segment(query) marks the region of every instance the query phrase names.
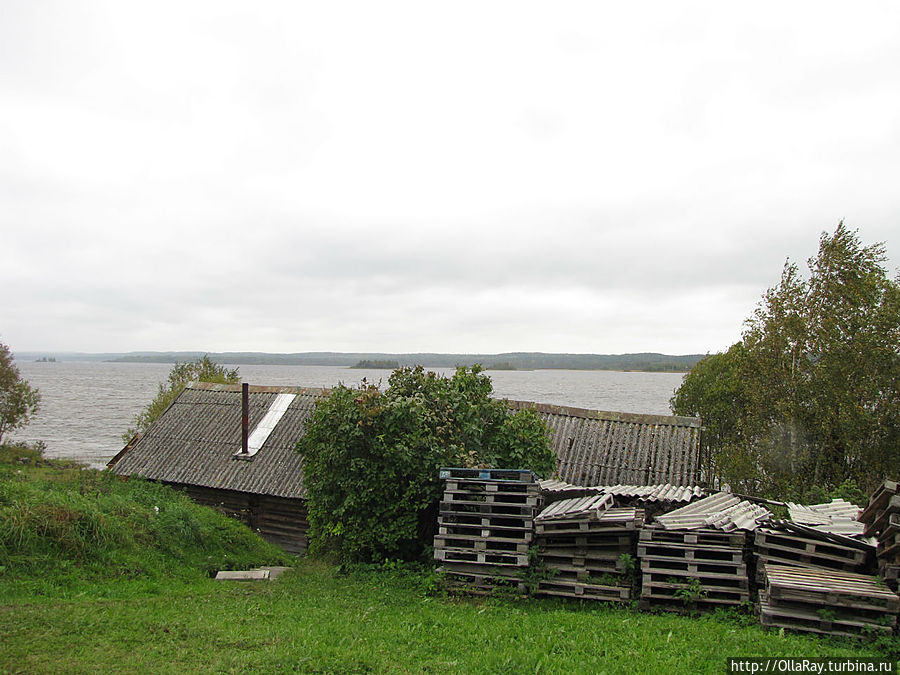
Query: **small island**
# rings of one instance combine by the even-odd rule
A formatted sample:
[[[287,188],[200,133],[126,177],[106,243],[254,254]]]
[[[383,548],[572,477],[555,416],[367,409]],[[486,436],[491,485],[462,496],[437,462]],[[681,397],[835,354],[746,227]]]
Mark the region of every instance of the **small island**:
[[[54,357],[48,357],[44,356],[44,357],[37,358],[35,362],[42,363],[56,363],[57,359]]]
[[[383,369],[394,370],[400,367],[398,360],[377,360],[379,359],[371,360],[365,359],[359,361],[354,365],[349,367],[355,369]]]

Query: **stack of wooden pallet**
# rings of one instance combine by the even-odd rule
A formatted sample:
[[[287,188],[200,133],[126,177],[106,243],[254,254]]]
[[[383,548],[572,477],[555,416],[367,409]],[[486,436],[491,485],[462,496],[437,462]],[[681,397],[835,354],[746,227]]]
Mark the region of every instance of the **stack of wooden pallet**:
[[[755,535],[755,552],[757,568],[757,581],[761,586],[764,582],[764,566],[769,563],[778,565],[838,570],[862,574],[870,572],[872,546],[868,542],[843,535],[834,534],[789,521],[773,521],[770,527],[757,529]]]
[[[747,559],[747,533],[772,516],[767,509],[724,492],[720,492],[658,517],[655,525],[642,529],[638,549],[642,575],[642,608],[681,609],[713,609],[721,606],[740,605],[749,601],[750,595]]]
[[[747,564],[745,560],[746,534],[743,530],[725,531],[705,528],[689,530],[668,529],[655,525],[641,529],[638,547],[638,556],[641,562],[642,579],[641,608],[647,609],[654,607],[665,609],[711,609],[719,606],[738,605],[750,601]]]
[[[897,615],[900,610],[900,597],[871,576],[839,571],[785,566],[768,563],[763,566],[765,585],[760,591],[760,620],[763,625],[787,628],[800,631],[849,636],[867,633],[891,633],[897,624]]]
[[[643,523],[643,511],[633,507],[614,508],[613,496],[606,494],[599,494],[553,502],[534,519],[540,562],[552,576],[538,582],[537,594],[617,602],[628,601],[631,597],[631,568],[634,564],[634,557],[636,535]]]
[[[500,585],[510,585],[524,593],[523,573],[530,563],[528,551],[533,537],[533,523],[540,497],[539,485],[531,471],[510,470],[450,468],[440,470],[440,476],[445,481],[438,521],[438,532],[434,539],[434,558],[442,564],[438,571],[444,573],[451,586],[463,585],[469,589],[491,590]]]
[[[898,590],[898,577],[900,577],[900,493],[900,487],[896,481],[886,480],[871,497],[867,506],[858,519],[866,525],[865,535],[877,537],[878,542],[877,553],[878,573],[893,589]]]

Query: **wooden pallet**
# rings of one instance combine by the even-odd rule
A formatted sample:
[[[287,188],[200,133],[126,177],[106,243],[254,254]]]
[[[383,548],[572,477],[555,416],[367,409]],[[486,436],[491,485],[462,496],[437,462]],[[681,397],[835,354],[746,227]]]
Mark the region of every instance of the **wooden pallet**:
[[[856,637],[873,631],[890,635],[894,630],[890,627],[881,625],[877,623],[851,618],[826,618],[813,609],[805,609],[789,608],[771,604],[763,599],[766,595],[761,591],[760,606],[760,621],[763,626],[782,628],[796,631],[850,637]]]
[[[461,491],[455,492],[445,491],[442,498],[444,503],[456,506],[480,505],[505,506],[524,506],[531,507],[535,513],[538,506],[539,496],[516,493],[511,494],[502,492],[484,493],[474,493]]]
[[[631,589],[624,586],[613,586],[585,583],[577,581],[552,579],[539,581],[536,595],[567,597],[589,600],[613,602],[625,602],[631,599]]]
[[[511,589],[524,595],[527,591],[526,584],[519,577],[500,576],[496,574],[492,574],[459,570],[452,567],[443,566],[436,569],[443,578],[448,587],[452,589],[469,591],[476,590],[490,593],[499,589]]]
[[[531,532],[533,528],[533,520],[529,516],[470,512],[441,511],[439,515],[439,525],[467,525],[490,529],[521,529]]]
[[[568,519],[540,521],[535,522],[535,534],[549,536],[592,534],[605,533],[626,534],[634,532],[641,527],[643,520],[643,511],[631,508],[610,508],[604,515],[597,519]]]
[[[553,536],[537,535],[534,540],[544,550],[570,551],[574,554],[591,551],[602,552],[632,552],[635,547],[635,539],[633,534],[602,533],[594,536],[568,535]]]
[[[437,534],[441,536],[450,536],[496,538],[509,541],[516,541],[531,542],[533,537],[532,527],[495,527],[478,525],[439,522]]]
[[[466,563],[474,563],[482,565],[489,565],[519,567],[526,567],[529,563],[529,556],[525,554],[499,553],[488,551],[470,551],[450,549],[434,549],[434,559],[440,561]]]
[[[900,580],[900,563],[896,564],[889,564],[879,565],[878,574],[890,588],[896,592],[898,589],[898,580]]]
[[[503,503],[470,502],[456,501],[441,501],[439,507],[439,515],[452,514],[481,514],[511,517],[521,517],[533,520],[535,509],[533,505]]]
[[[701,598],[686,601],[682,598],[674,599],[667,599],[660,597],[644,597],[643,593],[638,605],[641,611],[662,611],[680,613],[711,612],[723,607],[737,606],[743,604],[729,600]]]
[[[747,577],[747,565],[743,563],[714,563],[698,561],[688,561],[676,559],[658,557],[656,558],[641,558],[641,569],[643,573],[655,573],[673,576],[687,576],[705,579],[712,579],[724,577]]]
[[[582,548],[586,549],[607,548],[618,546],[635,550],[635,530],[605,530],[583,533],[576,533],[568,532],[548,534],[547,533],[535,534],[535,541],[542,546],[560,548]]]
[[[454,468],[441,468],[439,471],[439,478],[444,479],[467,479],[484,480],[525,482],[537,484],[537,480],[535,474],[529,470],[464,468],[452,467]]]
[[[882,531],[888,527],[892,516],[900,512],[900,494],[894,494],[886,503],[884,509],[876,513],[870,521],[866,521],[865,536],[878,536]]]
[[[766,591],[772,604],[801,603],[819,606],[840,607],[850,608],[855,611],[870,610],[881,613],[891,613],[895,615],[900,611],[900,597],[879,583],[877,579],[871,576],[845,572],[822,570],[766,564],[764,568],[766,580]]]
[[[494,538],[443,536],[439,535],[434,538],[434,549],[464,550],[480,551],[502,553],[518,553],[527,554],[531,542]]]
[[[702,587],[706,589],[729,591],[741,591],[749,594],[749,579],[745,576],[734,575],[700,576],[689,574],[675,574],[668,572],[663,573],[650,571],[642,573],[642,585],[672,584],[689,584],[695,579],[700,582]]]
[[[634,554],[633,542],[625,538],[625,541],[616,540],[609,542],[602,540],[586,545],[575,546],[550,544],[539,538],[536,541],[539,553],[558,557],[612,559],[616,559],[624,553]]]
[[[701,601],[713,605],[740,605],[749,601],[750,595],[748,590],[726,588],[702,585],[701,595],[693,600],[684,596],[685,592],[691,589],[688,583],[665,582],[642,583],[641,597],[652,602],[657,601],[665,603],[677,603],[688,604]]]
[[[536,517],[536,522],[544,522],[552,520],[565,520],[580,519],[595,520],[604,516],[608,509],[612,508],[614,503],[613,495],[608,494],[592,494],[586,496],[556,501],[544,508]]]
[[[875,521],[887,507],[894,496],[900,493],[900,485],[897,481],[886,480],[871,496],[867,505],[856,519],[868,525]]]
[[[744,546],[746,541],[746,533],[742,531],[725,532],[720,530],[709,530],[705,529],[693,530],[669,530],[654,526],[649,526],[641,529],[639,535],[639,542],[648,542],[681,545],[726,546],[740,548]]]
[[[855,566],[864,565],[868,554],[866,550],[839,545],[831,541],[804,537],[797,534],[762,528],[756,531],[754,544],[757,550],[768,555],[804,563],[834,563]]]
[[[549,569],[554,569],[561,573],[581,575],[588,574],[623,574],[623,566],[619,560],[586,560],[583,564],[571,563],[565,560],[542,557],[538,559]]]
[[[763,553],[755,553],[754,555],[756,562],[756,580],[763,587],[765,583],[765,577],[764,568],[766,564],[770,564],[793,567],[808,568],[820,570],[839,571],[865,574],[869,569],[868,565],[858,565],[839,563],[821,564],[797,562],[795,559],[786,559]]]
[[[444,490],[452,492],[464,492],[476,494],[492,494],[496,493],[537,495],[541,494],[537,483],[509,481],[462,479],[449,479],[444,482]]]
[[[654,544],[638,543],[637,554],[640,559],[663,559],[720,563],[742,563],[744,559],[744,552],[742,548],[696,545]]]

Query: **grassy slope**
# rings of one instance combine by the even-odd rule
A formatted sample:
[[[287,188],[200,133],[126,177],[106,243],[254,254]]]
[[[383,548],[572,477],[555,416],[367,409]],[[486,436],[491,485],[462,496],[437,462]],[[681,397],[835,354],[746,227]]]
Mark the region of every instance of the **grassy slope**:
[[[13,672],[578,672],[723,672],[726,656],[821,656],[882,655],[897,642],[872,645],[793,635],[727,620],[644,614],[626,609],[550,600],[487,599],[462,601],[430,593],[431,576],[400,570],[361,571],[341,576],[331,567],[306,561],[276,583],[216,583],[207,576],[211,568],[276,562],[282,557],[245,529],[195,506],[166,489],[140,482],[123,482],[91,472],[15,463],[0,464],[0,636],[0,671]],[[56,519],[38,541],[29,535],[48,515]],[[116,519],[128,524],[117,530]]]

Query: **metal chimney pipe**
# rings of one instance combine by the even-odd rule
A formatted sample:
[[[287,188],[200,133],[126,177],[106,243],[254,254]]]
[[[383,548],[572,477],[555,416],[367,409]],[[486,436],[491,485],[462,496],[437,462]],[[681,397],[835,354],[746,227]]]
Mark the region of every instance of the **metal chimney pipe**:
[[[241,452],[245,455],[249,454],[248,440],[249,430],[249,384],[243,381],[242,386],[242,448]]]

